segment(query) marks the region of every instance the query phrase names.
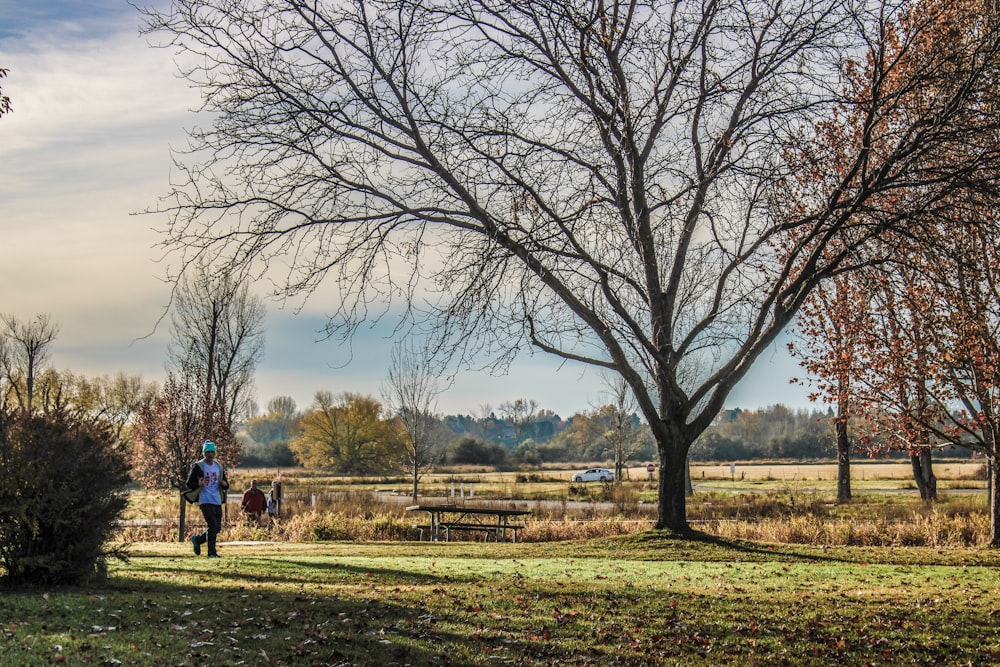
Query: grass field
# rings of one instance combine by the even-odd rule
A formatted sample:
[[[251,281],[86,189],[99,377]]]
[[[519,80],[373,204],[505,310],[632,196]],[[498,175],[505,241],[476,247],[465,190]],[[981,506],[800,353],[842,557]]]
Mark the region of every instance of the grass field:
[[[613,502],[596,502],[611,490],[593,484],[572,496],[568,470],[509,473],[452,471],[432,477],[423,492],[446,496],[456,487],[484,502],[539,501],[519,543],[417,543],[403,502],[385,502],[384,495],[405,495],[406,480],[345,480],[314,471],[285,472],[289,516],[269,529],[249,529],[232,522],[221,535],[222,560],[195,558],[188,543],[173,543],[168,520],[158,542],[134,542],[129,563],[113,563],[108,580],[87,588],[5,591],[0,606],[0,666],[83,665],[191,666],[202,665],[306,666],[391,665],[990,665],[1000,663],[1000,551],[981,547],[989,531],[976,463],[938,464],[942,502],[923,504],[908,486],[909,465],[889,463],[857,464],[854,487],[863,489],[852,503],[833,504],[831,465],[696,466],[689,515],[700,532],[681,537],[649,529],[647,495],[656,491],[639,468]],[[134,494],[131,517],[173,516],[176,499],[173,495]],[[272,471],[237,471],[237,489],[252,476],[266,480]]]
[[[990,550],[819,548],[727,541],[706,537],[687,539],[649,532],[611,539],[537,544],[429,543],[226,544],[220,561],[194,557],[183,544],[134,544],[132,562],[115,566],[106,584],[96,588],[6,593],[0,610],[0,664],[5,665],[523,665],[989,665],[1000,661],[1000,637],[995,630],[1000,602],[1000,554]]]
[[[421,480],[420,493],[426,496],[472,495],[482,499],[510,498],[546,500],[574,499],[573,493],[585,486],[596,489],[600,485],[571,485],[571,476],[589,465],[568,467],[564,465],[531,471],[496,471],[459,468],[427,475]],[[729,464],[692,464],[691,469],[692,482],[698,487],[706,489],[749,490],[807,490],[836,493],[837,467],[835,463],[793,463],[770,462]],[[410,495],[412,482],[404,477],[386,478],[361,478],[333,476],[316,470],[291,470],[254,469],[231,471],[236,488],[244,489],[252,478],[260,480],[263,487],[268,488],[271,480],[281,471],[287,489],[307,493],[366,489],[393,493],[405,496]],[[866,460],[852,462],[852,487],[860,491],[894,491],[915,489],[909,462]],[[959,460],[947,460],[936,464],[935,471],[941,489],[964,488],[986,488],[984,463]],[[649,484],[645,466],[626,468],[623,479],[640,490],[645,501],[655,501],[655,484]]]

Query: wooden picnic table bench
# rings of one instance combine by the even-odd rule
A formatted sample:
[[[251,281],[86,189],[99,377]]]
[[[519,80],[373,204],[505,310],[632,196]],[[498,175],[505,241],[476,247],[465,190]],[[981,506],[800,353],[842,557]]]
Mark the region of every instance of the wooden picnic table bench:
[[[426,529],[431,541],[450,541],[452,533],[461,531],[482,533],[487,541],[491,535],[497,541],[517,541],[517,532],[525,526],[519,523],[511,523],[511,519],[530,515],[531,511],[523,510],[462,505],[447,504],[443,505],[417,505],[406,507],[407,511],[424,511],[430,516],[430,524],[419,526],[421,540]]]

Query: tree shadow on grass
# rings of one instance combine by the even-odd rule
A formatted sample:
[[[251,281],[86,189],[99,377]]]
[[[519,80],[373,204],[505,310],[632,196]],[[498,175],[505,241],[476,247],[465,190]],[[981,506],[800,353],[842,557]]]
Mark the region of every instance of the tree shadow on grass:
[[[327,588],[299,585],[283,588],[232,586],[237,572],[219,572],[205,576],[199,584],[179,583],[157,577],[169,568],[142,568],[153,575],[152,579],[122,573],[112,576],[102,588],[52,590],[41,605],[37,593],[12,596],[7,602],[8,610],[16,614],[18,631],[58,641],[63,657],[74,664],[114,664],[127,659],[127,664],[152,665],[245,664],[268,665],[476,665],[475,660],[461,656],[469,637],[445,629],[419,603],[362,595],[347,597]],[[39,641],[37,659],[47,664],[51,658],[50,641]]]
[[[655,553],[659,552],[665,558],[674,558],[679,560],[722,561],[737,559],[763,562],[770,561],[837,562],[859,562],[867,559],[852,558],[845,551],[805,545],[764,543],[721,537],[695,530],[675,531],[654,529],[630,536],[630,540],[638,547]]]
[[[251,559],[240,559],[238,568],[225,565],[209,569],[202,560],[189,559],[180,564],[175,563],[160,565],[144,563],[141,568],[144,572],[172,575],[200,576],[203,571],[225,579],[250,583],[265,582],[290,585],[355,583],[367,579],[378,579],[383,585],[424,585],[452,581],[472,581],[472,577],[458,576],[454,573],[438,574],[380,567],[372,567],[332,562],[315,562],[255,557]]]
[[[803,562],[910,566],[915,565],[969,566],[1000,567],[1000,553],[982,549],[897,548],[882,546],[832,546],[785,543],[767,543],[721,537],[694,530],[681,532],[655,529],[622,538],[636,557],[647,557],[662,560],[680,560],[714,562],[738,560],[761,562]]]

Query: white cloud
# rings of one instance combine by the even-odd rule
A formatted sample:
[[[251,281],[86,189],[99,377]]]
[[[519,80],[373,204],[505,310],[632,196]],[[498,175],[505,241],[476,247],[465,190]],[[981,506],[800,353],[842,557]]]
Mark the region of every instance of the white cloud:
[[[137,18],[133,9],[121,3],[128,11],[98,32],[74,22],[37,23],[38,29],[6,40],[1,64],[10,71],[3,90],[14,100],[14,112],[0,120],[0,203],[0,285],[4,285],[0,310],[28,318],[38,312],[50,313],[62,328],[54,348],[54,361],[60,366],[87,373],[112,373],[137,367],[162,369],[162,357],[147,360],[132,341],[150,332],[167,298],[168,290],[160,280],[152,219],[131,215],[151,205],[165,187],[169,169],[169,143],[183,138],[182,126],[197,98],[175,75],[167,52],[151,49],[137,34]]]

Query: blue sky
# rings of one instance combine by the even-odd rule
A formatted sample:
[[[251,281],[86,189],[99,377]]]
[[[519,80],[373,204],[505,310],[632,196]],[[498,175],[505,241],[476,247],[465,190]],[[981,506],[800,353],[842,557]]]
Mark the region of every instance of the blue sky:
[[[0,311],[24,318],[47,312],[62,326],[51,359],[56,367],[90,375],[112,374],[122,371],[156,381],[163,379],[168,327],[157,324],[169,296],[154,229],[160,220],[134,213],[153,206],[167,188],[171,170],[170,148],[184,146],[184,129],[193,124],[198,94],[177,78],[169,51],[150,48],[138,32],[139,15],[125,0],[0,0],[0,66],[11,71],[1,87],[13,99],[14,113],[0,119]],[[378,396],[392,342],[376,331],[357,337],[350,351],[320,337],[324,311],[321,297],[307,302],[298,314],[268,302],[266,357],[257,374],[257,397],[261,406],[276,395],[290,395],[304,408],[317,390],[362,392]],[[482,373],[462,373],[438,403],[446,413],[477,413],[482,407],[525,396],[565,417],[602,402],[603,385],[598,373],[541,354],[523,355],[502,378]],[[801,373],[779,344],[763,356],[730,398],[730,407],[757,408],[777,403],[808,408],[804,390],[788,383]]]

